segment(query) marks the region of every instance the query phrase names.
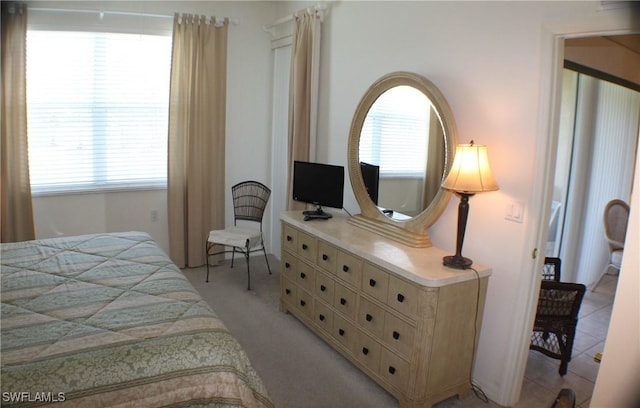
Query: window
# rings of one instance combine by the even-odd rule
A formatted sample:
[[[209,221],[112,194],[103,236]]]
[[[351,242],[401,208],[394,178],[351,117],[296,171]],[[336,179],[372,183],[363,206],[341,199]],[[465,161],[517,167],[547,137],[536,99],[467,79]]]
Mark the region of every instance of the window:
[[[397,86],[386,91],[377,99],[368,112],[362,128],[359,149],[360,160],[372,164],[380,165],[380,177],[424,177],[426,165],[431,104],[427,97],[421,92],[409,86]]]
[[[32,192],[37,193],[166,187],[167,157],[168,109],[171,56],[171,36],[92,32],[77,32],[29,30],[27,34],[27,98],[29,155]]]

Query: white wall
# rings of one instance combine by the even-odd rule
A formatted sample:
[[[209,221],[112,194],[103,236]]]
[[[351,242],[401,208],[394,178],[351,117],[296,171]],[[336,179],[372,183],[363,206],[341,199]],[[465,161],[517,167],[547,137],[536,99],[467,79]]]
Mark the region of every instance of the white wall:
[[[574,21],[606,19],[625,12],[600,10],[597,2],[333,2],[323,29],[318,160],[347,165],[347,141],[351,119],[359,100],[373,81],[389,72],[403,70],[416,72],[429,78],[446,97],[456,118],[460,143],[471,140],[488,145],[492,168],[501,189],[497,192],[476,195],[472,200],[463,253],[478,262],[494,267],[490,281],[474,377],[491,399],[503,405],[514,404],[519,396],[508,388],[517,383],[518,368],[527,346],[525,342],[514,344],[514,330],[522,320],[522,315],[513,311],[522,310],[521,285],[528,285],[536,262],[532,259],[531,232],[537,230],[541,211],[529,208],[536,185],[541,183],[541,174],[534,174],[537,139],[549,137],[543,127],[549,123],[539,123],[541,95],[547,95],[540,73],[551,68],[542,66],[546,60],[541,56],[544,26]],[[435,245],[454,252],[457,202],[453,199],[442,217],[429,231]],[[505,209],[512,200],[526,204],[523,224],[504,220]],[[345,206],[351,213],[358,213],[358,207],[349,188],[345,197]]]
[[[34,197],[33,203],[36,233],[36,238],[78,235],[93,233],[125,231],[141,231],[148,232],[167,254],[169,249],[166,198],[166,190],[156,190],[64,195],[51,195]]]
[[[540,223],[540,209],[530,207],[532,192],[541,188],[534,155],[540,138],[547,139],[546,123],[539,123],[540,107],[549,102],[540,100],[550,92],[541,75],[550,59],[541,54],[551,49],[542,45],[545,26],[576,21],[609,19],[615,11],[599,10],[596,2],[328,2],[330,8],[323,27],[318,144],[318,161],[346,165],[348,133],[353,113],[361,97],[374,80],[392,71],[403,70],[416,72],[429,78],[446,97],[455,116],[461,143],[471,140],[488,145],[492,168],[501,190],[473,196],[463,254],[494,269],[490,281],[474,377],[491,399],[503,405],[514,405],[518,396],[512,392],[519,358],[508,359],[510,349],[524,354],[527,344],[513,344],[514,328],[521,324],[522,316],[512,311],[522,309],[519,291],[522,285],[529,285],[533,271],[530,237]],[[169,11],[189,11],[206,8],[208,13],[226,14],[240,18],[240,25],[230,28],[229,59],[227,177],[228,186],[243,178],[269,175],[270,83],[270,37],[261,31],[261,25],[315,2],[301,3],[238,2],[180,3],[156,3],[115,3],[119,8],[142,7],[146,10]],[[454,252],[457,201],[453,198],[440,220],[431,227],[429,232],[435,245]],[[524,222],[520,224],[504,220],[504,208],[513,200],[526,203]],[[358,213],[358,206],[347,182],[345,206],[351,213]],[[616,300],[616,311],[627,312],[632,305],[619,295]],[[141,207],[152,208],[159,204],[154,198]],[[115,206],[104,210],[119,213],[127,208]],[[46,215],[38,202],[36,217]],[[598,381],[608,381],[602,373]]]
[[[423,201],[424,179],[413,177],[399,177],[381,177],[379,180],[379,196],[378,205],[383,208],[392,209],[399,213],[413,217],[419,214],[424,208]],[[349,183],[346,183],[348,188],[350,188]]]

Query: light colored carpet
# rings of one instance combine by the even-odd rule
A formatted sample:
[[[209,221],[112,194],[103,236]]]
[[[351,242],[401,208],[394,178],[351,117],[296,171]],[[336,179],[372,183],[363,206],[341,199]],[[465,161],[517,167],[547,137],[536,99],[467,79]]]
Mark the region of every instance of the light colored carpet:
[[[205,283],[206,267],[183,269],[184,273],[205,300],[216,312],[243,347],[268,390],[276,408],[398,408],[398,401],[315,335],[291,315],[279,312],[280,262],[270,254],[269,261],[273,275],[268,274],[263,255],[251,257],[251,290],[247,291],[247,273],[244,259],[237,259],[234,268],[230,268],[230,260],[211,268],[209,283]],[[461,401],[455,397],[437,404],[437,408],[460,407],[498,407],[492,403],[487,405],[472,394]]]
[[[279,261],[273,257],[268,256],[273,275],[268,274],[264,257],[251,257],[251,291],[247,291],[247,273],[244,259],[237,259],[232,270],[229,260],[211,269],[209,282],[205,283],[206,267],[183,269],[185,274],[207,303],[211,306],[244,348],[256,370],[263,380],[277,408],[334,408],[369,407],[376,408],[397,407],[399,402],[306,328],[293,316],[279,311]]]

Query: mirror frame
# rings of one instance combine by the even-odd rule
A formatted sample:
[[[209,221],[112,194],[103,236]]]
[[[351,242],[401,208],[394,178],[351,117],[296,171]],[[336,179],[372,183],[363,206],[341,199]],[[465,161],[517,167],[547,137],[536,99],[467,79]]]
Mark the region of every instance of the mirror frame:
[[[445,170],[441,180],[448,174],[452,164],[455,148],[457,144],[457,132],[453,114],[445,98],[434,84],[420,75],[414,73],[400,71],[385,75],[372,84],[362,98],[357,108],[351,124],[348,142],[348,165],[351,184],[356,199],[361,209],[361,213],[350,218],[348,222],[412,247],[428,247],[433,246],[426,230],[437,220],[446,207],[452,193],[442,187],[426,209],[411,219],[402,221],[393,219],[387,216],[380,211],[370,198],[366,190],[360,169],[359,151],[360,135],[363,124],[370,109],[377,99],[385,92],[391,88],[403,85],[414,87],[423,93],[429,98],[442,124],[445,141]]]

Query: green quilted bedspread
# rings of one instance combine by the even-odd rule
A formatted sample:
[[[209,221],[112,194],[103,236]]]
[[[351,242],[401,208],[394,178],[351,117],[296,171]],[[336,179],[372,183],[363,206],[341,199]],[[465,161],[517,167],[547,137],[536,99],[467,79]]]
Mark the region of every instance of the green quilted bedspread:
[[[273,407],[262,382],[239,344],[179,270],[146,233],[130,232],[67,237],[1,245],[1,406],[35,406],[44,405],[89,407],[157,407],[162,406]]]

